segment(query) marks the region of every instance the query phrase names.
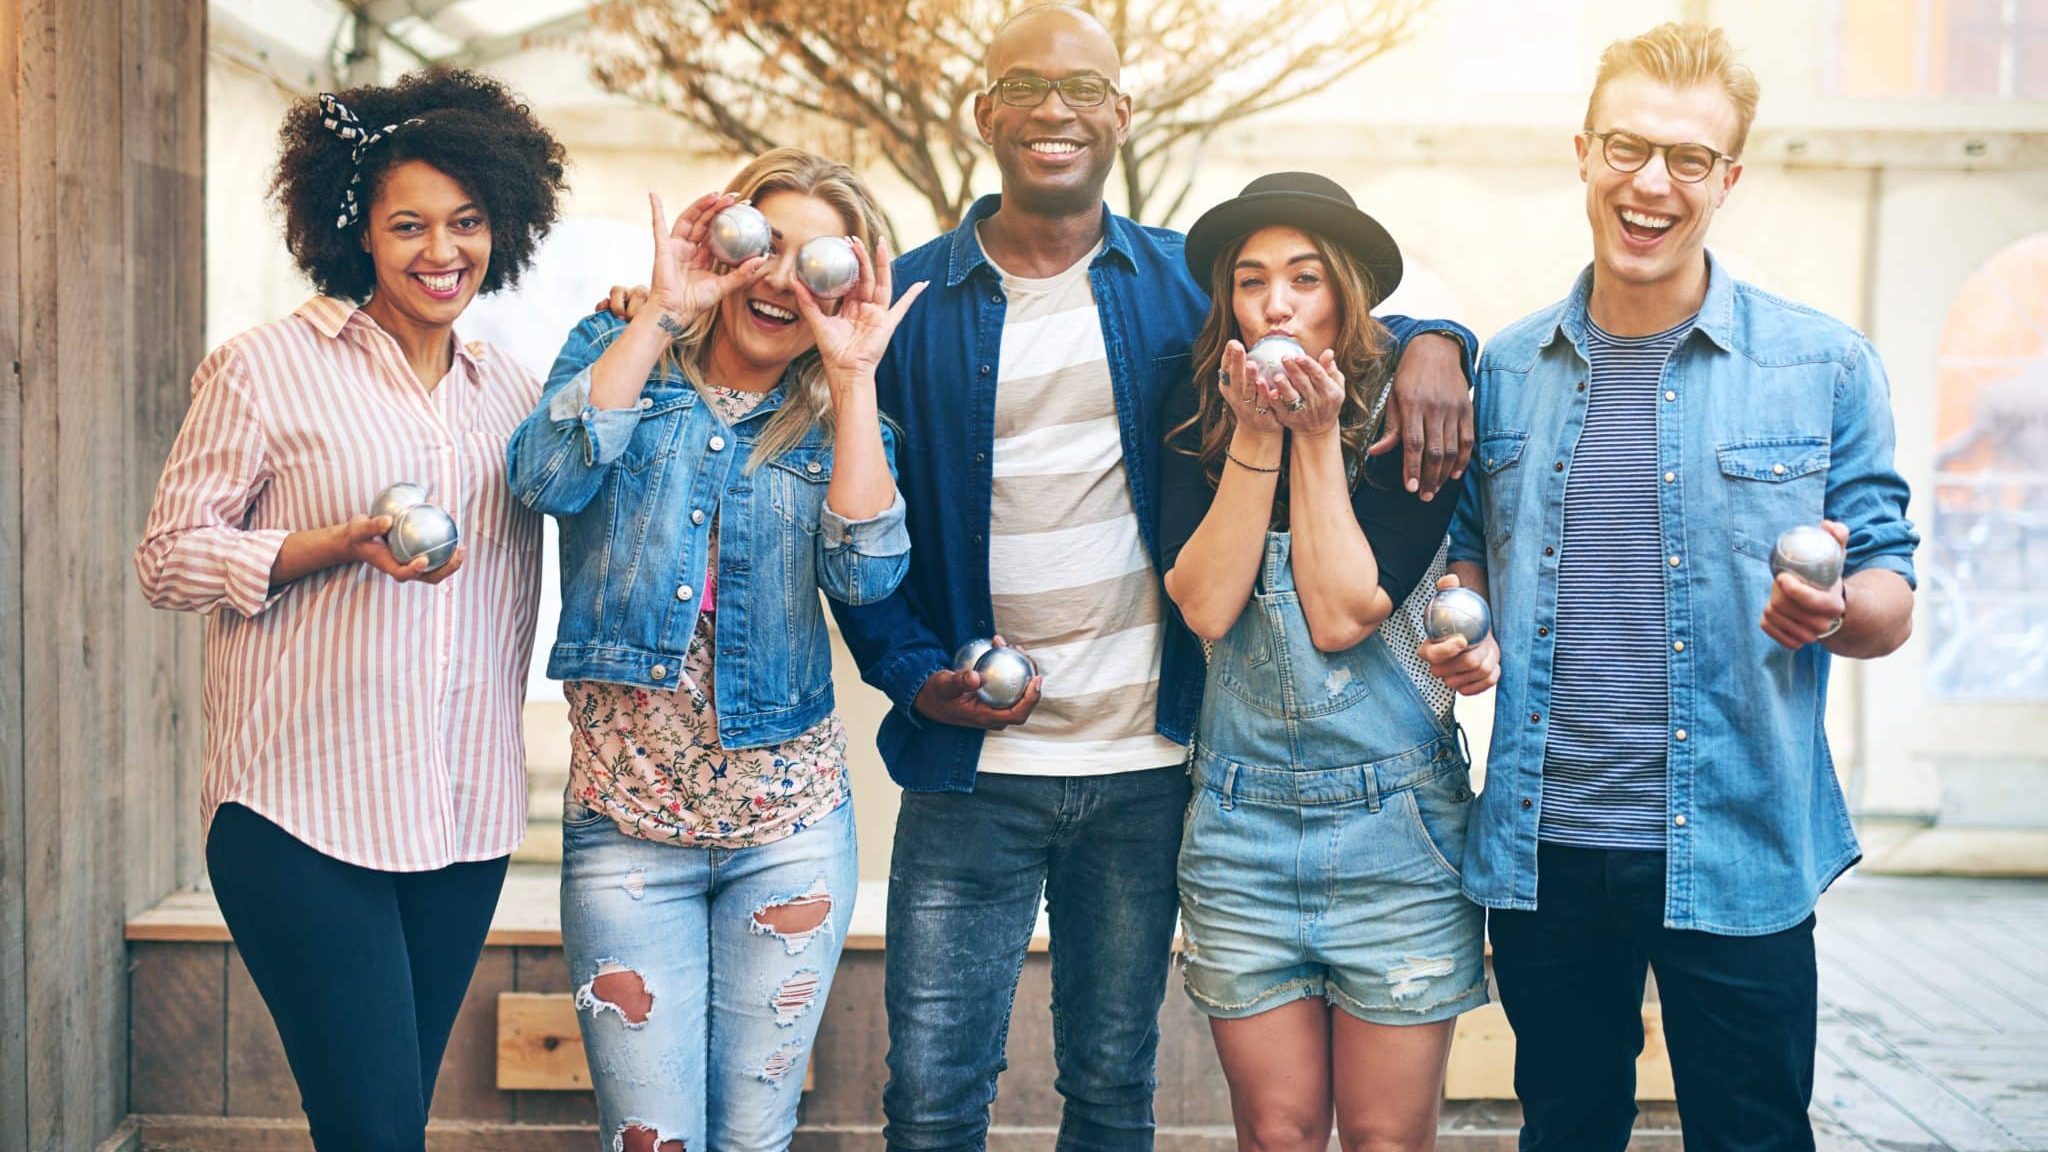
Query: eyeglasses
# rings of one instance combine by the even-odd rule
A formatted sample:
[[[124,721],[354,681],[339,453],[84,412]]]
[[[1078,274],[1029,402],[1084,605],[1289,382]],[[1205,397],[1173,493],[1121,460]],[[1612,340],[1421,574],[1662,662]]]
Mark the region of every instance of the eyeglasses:
[[[1733,163],[1735,159],[1706,145],[1695,143],[1659,144],[1629,132],[1619,130],[1602,133],[1587,133],[1592,138],[1601,141],[1603,157],[1608,166],[1618,172],[1633,173],[1642,169],[1656,151],[1664,152],[1666,170],[1673,179],[1685,183],[1697,183],[1705,179],[1719,162]]]
[[[1097,107],[1117,91],[1116,86],[1104,77],[1092,75],[1071,76],[1055,81],[1036,76],[1020,75],[999,79],[989,91],[1004,104],[1015,107],[1034,108],[1042,104],[1052,91],[1056,90],[1069,108]]]

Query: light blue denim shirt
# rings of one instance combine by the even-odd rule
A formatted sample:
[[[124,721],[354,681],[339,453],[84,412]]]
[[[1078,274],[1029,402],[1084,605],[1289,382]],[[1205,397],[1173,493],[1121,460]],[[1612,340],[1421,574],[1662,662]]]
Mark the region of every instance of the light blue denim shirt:
[[[1780,531],[1830,518],[1848,526],[1847,572],[1889,568],[1911,583],[1917,534],[1905,514],[1909,488],[1893,466],[1894,433],[1885,374],[1869,341],[1841,322],[1738,281],[1709,256],[1709,287],[1696,324],[1665,366],[1658,406],[1659,515],[1666,561],[1669,696],[1666,926],[1734,935],[1760,935],[1796,925],[1811,912],[1821,891],[1860,855],[1822,725],[1830,656],[1819,644],[1788,652],[1758,627],[1773,583],[1767,557]],[[1502,661],[1487,775],[1465,862],[1466,893],[1491,908],[1536,908],[1538,835],[1566,483],[1587,407],[1589,268],[1567,300],[1509,326],[1486,346],[1476,391],[1477,445],[1451,535],[1450,557],[1486,568]]]
[[[509,485],[522,504],[558,518],[563,609],[547,672],[551,677],[673,689],[699,612],[714,518],[719,532],[714,656],[720,740],[733,750],[771,745],[798,735],[833,710],[830,643],[818,592],[852,605],[889,596],[909,566],[902,497],[877,517],[849,522],[824,502],[834,460],[831,445],[817,428],[790,451],[750,468],[756,442],[784,400],[791,376],[737,424],[727,425],[682,375],[662,366],[652,373],[636,407],[603,411],[589,404],[590,368],[625,325],[605,312],[586,318],[572,331],[550,374],[537,409],[516,430],[507,449]],[[894,433],[883,425],[884,448],[894,468]]]

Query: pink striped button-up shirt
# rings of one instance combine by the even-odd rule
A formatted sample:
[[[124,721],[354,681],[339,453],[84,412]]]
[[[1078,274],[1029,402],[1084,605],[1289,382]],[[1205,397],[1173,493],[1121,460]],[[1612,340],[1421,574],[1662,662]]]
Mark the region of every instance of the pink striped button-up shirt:
[[[287,318],[239,335],[209,355],[194,376],[192,405],[165,467],[135,561],[145,595],[158,608],[206,612],[204,822],[226,801],[245,805],[323,854],[375,870],[418,871],[507,855],[526,826],[522,707],[539,593],[541,518],[512,499],[505,477],[505,448],[515,427],[537,404],[540,385],[506,356],[480,343],[461,346],[439,386],[423,388],[393,337],[346,301],[316,296]],[[288,534],[338,524],[368,510],[378,491],[400,479],[418,482],[455,517],[467,551],[463,568],[438,585],[396,582],[360,562],[329,568],[272,591],[268,573]]]

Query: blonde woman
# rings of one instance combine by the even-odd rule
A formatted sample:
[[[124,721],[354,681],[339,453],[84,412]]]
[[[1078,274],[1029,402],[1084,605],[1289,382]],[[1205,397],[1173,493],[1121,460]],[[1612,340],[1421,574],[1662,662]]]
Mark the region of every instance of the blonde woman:
[[[702,196],[669,227],[659,197],[652,197],[656,250],[649,297],[628,322],[602,311],[577,326],[508,453],[517,498],[561,521],[564,607],[548,674],[567,683],[573,757],[564,813],[562,927],[606,1143],[625,1148],[782,1149],[792,1135],[806,1062],[852,910],[857,874],[843,729],[833,710],[829,644],[818,593],[856,604],[893,592],[907,565],[908,543],[891,467],[892,439],[875,406],[874,367],[919,284],[893,306],[879,211],[850,168],[797,149],[776,149],[748,164],[723,192]],[[860,280],[837,304],[816,299],[794,274],[797,249],[819,236],[846,236],[860,253]],[[772,253],[730,268],[716,265],[706,242],[713,217],[743,199],[759,209],[775,231]]]

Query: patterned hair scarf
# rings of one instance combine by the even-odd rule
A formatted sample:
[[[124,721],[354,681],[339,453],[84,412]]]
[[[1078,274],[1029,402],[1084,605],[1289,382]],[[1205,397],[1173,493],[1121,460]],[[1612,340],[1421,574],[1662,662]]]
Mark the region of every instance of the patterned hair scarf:
[[[367,129],[355,115],[331,93],[321,93],[319,97],[323,126],[337,137],[352,144],[351,162],[354,169],[336,223],[337,230],[345,229],[359,221],[360,207],[356,192],[360,182],[361,161],[367,150],[402,127],[425,123],[422,118],[415,117],[374,130]]]

